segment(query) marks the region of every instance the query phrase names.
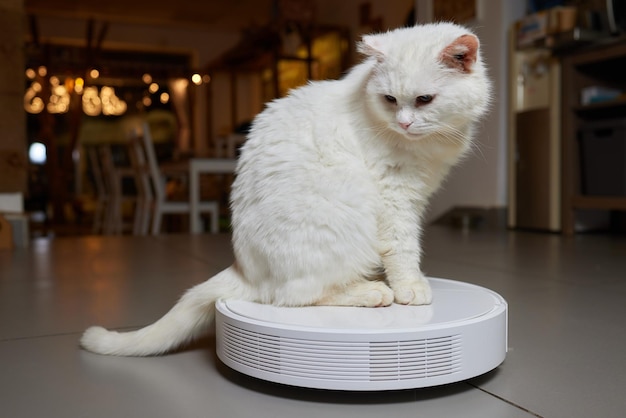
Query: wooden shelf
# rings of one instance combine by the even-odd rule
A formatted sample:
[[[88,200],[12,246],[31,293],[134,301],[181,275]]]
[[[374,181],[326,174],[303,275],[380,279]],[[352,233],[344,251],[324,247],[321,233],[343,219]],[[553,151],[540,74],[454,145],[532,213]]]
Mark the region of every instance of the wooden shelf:
[[[577,209],[605,209],[609,208],[613,210],[626,210],[626,196],[622,197],[618,196],[598,196],[580,195],[572,196],[571,206]]]
[[[611,43],[569,51],[561,56],[562,71],[561,124],[562,139],[561,144],[561,184],[562,233],[571,234],[575,233],[576,210],[587,209],[595,209],[611,211],[626,211],[626,196],[605,196],[585,195],[581,193],[582,176],[581,169],[581,156],[578,142],[579,130],[590,122],[621,118],[626,118],[626,97],[619,97],[619,99],[585,105],[580,105],[580,92],[585,88],[593,86],[604,86],[626,91],[626,80],[622,77],[626,69],[626,40],[622,38]]]
[[[577,105],[573,107],[573,111],[580,117],[586,119],[600,119],[620,117],[626,116],[626,97],[619,99],[585,105]]]

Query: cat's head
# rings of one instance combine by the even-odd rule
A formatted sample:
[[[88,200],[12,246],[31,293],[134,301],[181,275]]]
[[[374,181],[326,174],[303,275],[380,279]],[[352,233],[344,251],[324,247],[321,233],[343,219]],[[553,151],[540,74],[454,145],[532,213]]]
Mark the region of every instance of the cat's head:
[[[482,116],[487,110],[490,94],[490,85],[481,58],[478,38],[466,28],[450,23],[439,23],[399,29],[387,33],[364,36],[358,50],[369,57],[374,68],[367,82],[365,102],[372,117],[376,118],[377,129],[388,129],[410,140],[416,140],[432,134],[456,135],[461,130],[465,131],[468,125]]]

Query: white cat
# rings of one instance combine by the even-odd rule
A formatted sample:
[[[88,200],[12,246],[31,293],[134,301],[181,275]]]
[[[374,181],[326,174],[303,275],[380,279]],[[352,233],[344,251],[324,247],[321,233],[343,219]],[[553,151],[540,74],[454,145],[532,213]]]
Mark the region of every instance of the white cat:
[[[368,58],[340,80],[313,82],[272,103],[257,116],[241,154],[231,198],[235,264],[205,282],[190,289],[166,315],[153,324],[136,331],[120,333],[93,326],[84,333],[80,344],[88,350],[103,354],[140,356],[164,353],[193,338],[206,329],[214,315],[214,302],[219,298],[234,298],[284,306],[319,305],[386,306],[394,302],[402,304],[430,304],[431,290],[420,269],[420,219],[429,197],[438,187],[449,170],[470,148],[475,124],[487,110],[490,94],[490,84],[480,55],[478,38],[467,29],[448,22],[395,30],[387,33],[365,36],[358,49]]]

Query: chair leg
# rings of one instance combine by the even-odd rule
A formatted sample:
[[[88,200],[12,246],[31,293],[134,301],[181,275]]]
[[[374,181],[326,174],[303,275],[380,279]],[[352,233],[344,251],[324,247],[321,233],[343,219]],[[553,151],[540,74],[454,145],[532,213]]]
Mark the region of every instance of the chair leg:
[[[96,208],[94,214],[94,220],[92,228],[92,234],[99,234],[104,228],[104,208],[105,204],[102,198],[98,198],[96,202]]]
[[[144,236],[149,233],[150,223],[150,219],[151,207],[153,203],[151,199],[145,199],[144,201],[142,219],[140,229],[140,235]]]
[[[215,205],[215,206],[210,212],[210,225],[211,233],[215,234],[219,232],[219,209],[217,205]]]
[[[160,233],[162,217],[162,213],[159,207],[157,205],[154,212],[154,216],[152,224],[152,235],[157,235]]]
[[[121,202],[118,195],[113,195],[111,198],[107,216],[107,225],[106,229],[107,231],[107,235],[116,235],[121,233],[121,207],[120,209]]]
[[[133,218],[133,226],[132,231],[133,235],[140,235],[140,230],[142,221],[143,211],[143,207],[144,203],[142,198],[137,198],[135,204],[135,208]]]
[[[103,224],[102,231],[103,235],[112,235],[112,215],[113,217],[112,211],[113,199],[109,198],[105,203],[103,220]]]
[[[114,229],[113,234],[116,235],[122,235],[124,225],[123,225],[122,202],[121,197],[120,199],[116,199],[116,204],[114,208]]]

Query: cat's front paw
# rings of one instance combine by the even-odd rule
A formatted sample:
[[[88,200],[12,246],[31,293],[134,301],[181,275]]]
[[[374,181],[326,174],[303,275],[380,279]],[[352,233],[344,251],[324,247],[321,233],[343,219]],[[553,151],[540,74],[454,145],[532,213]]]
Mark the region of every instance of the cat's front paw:
[[[419,278],[421,279],[407,280],[395,283],[391,286],[394,292],[394,298],[396,303],[406,305],[426,305],[432,303],[432,291],[427,279]]]

